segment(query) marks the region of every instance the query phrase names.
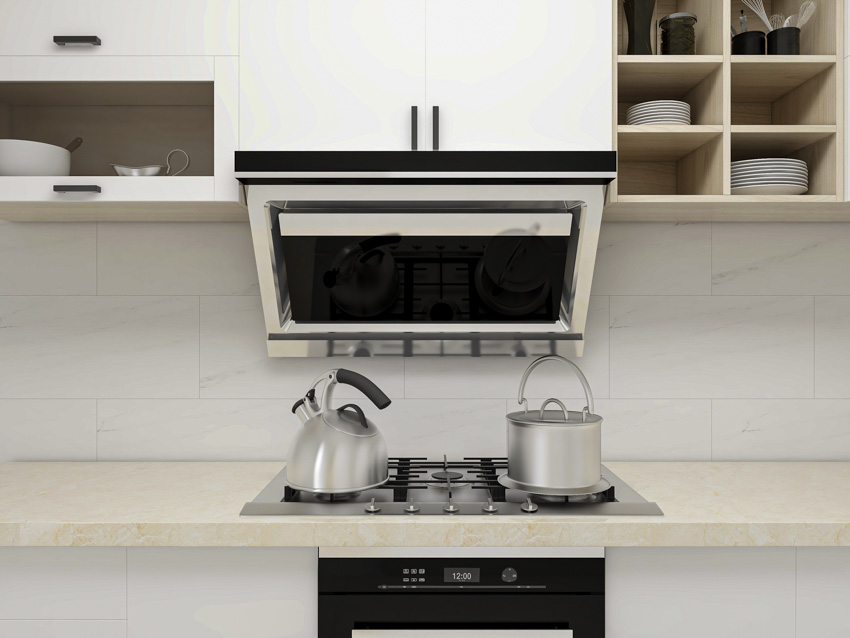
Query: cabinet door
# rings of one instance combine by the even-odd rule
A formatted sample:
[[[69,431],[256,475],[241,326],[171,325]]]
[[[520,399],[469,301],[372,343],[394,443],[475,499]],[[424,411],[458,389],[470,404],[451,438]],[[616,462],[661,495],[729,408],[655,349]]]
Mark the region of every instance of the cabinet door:
[[[424,58],[425,0],[242,0],[240,76],[241,150],[405,150],[411,148],[411,106],[418,106],[421,120],[424,103]]]
[[[238,29],[238,0],[97,0],[3,0],[0,4],[0,55],[235,55],[237,51]],[[54,43],[54,36],[98,36],[102,42],[99,46],[83,45],[60,46]]]
[[[426,48],[428,117],[428,143],[432,144],[433,106],[439,106],[439,145],[443,150],[611,150],[613,113],[612,86],[612,3],[597,0],[427,0]]]

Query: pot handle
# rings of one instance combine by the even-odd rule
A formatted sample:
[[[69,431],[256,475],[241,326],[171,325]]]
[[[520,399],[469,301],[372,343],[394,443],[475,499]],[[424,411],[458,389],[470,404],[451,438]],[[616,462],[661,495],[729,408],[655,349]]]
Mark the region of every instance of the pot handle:
[[[551,398],[544,401],[539,411],[539,420],[544,421],[545,410],[546,406],[551,403],[555,403],[561,408],[564,415],[564,421],[569,421],[568,411],[564,404],[559,399]]]
[[[577,376],[583,387],[586,399],[586,413],[594,414],[594,403],[592,393],[588,381],[577,365],[565,358],[558,355],[547,355],[537,359],[528,366],[522,377],[518,394],[518,403],[525,406],[526,412],[528,408],[527,400],[524,396],[525,388],[528,378],[533,370],[542,363],[548,361],[559,361],[569,366]],[[583,411],[583,422],[587,419]]]
[[[190,164],[190,158],[188,154],[185,150],[179,149],[174,149],[169,152],[166,158],[167,168],[166,175],[176,176],[182,173],[187,170]],[[185,166],[179,170],[171,174],[171,168],[170,159],[173,154],[178,152],[183,154],[185,156],[186,160]]]

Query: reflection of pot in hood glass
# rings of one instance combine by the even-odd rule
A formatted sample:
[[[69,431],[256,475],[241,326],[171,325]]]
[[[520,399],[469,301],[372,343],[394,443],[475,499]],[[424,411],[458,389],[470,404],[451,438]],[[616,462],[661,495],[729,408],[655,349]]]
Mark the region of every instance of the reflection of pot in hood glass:
[[[399,276],[395,259],[384,246],[400,242],[400,235],[387,235],[366,239],[360,242],[347,245],[335,257],[330,270],[326,271],[323,276],[323,283],[330,291],[332,299],[343,312],[356,317],[373,317],[387,311],[393,304],[399,292]]]
[[[550,291],[550,282],[547,275],[549,261],[552,257],[550,247],[541,237],[531,234],[520,235],[498,235],[491,239],[482,258],[476,267],[475,276],[476,289],[484,304],[493,310],[502,314],[512,316],[519,316],[535,312],[546,300]]]

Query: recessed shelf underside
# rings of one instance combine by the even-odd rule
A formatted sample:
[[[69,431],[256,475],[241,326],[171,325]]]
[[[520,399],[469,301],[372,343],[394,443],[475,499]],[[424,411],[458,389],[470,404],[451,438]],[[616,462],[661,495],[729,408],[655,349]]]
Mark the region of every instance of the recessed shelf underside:
[[[732,102],[772,102],[826,70],[836,63],[836,56],[732,56],[731,78]]]
[[[618,72],[619,102],[629,103],[655,99],[680,99],[709,75],[722,66],[723,57],[719,55],[687,56],[632,56],[620,55],[618,59]]]
[[[175,202],[140,202],[0,202],[0,219],[15,222],[229,222],[247,222],[248,216],[246,207],[240,203],[219,201]]]
[[[629,126],[620,125],[618,129],[618,156],[620,161],[636,161],[659,162],[676,161],[696,150],[711,140],[723,134],[723,127],[719,125],[687,126],[683,125],[663,125]]]
[[[732,161],[763,157],[785,157],[836,133],[836,125],[768,126],[735,125],[731,127],[732,139]]]

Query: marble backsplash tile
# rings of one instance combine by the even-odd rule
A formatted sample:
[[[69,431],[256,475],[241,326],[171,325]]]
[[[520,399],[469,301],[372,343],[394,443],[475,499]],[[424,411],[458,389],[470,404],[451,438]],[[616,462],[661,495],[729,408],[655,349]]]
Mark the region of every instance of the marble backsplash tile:
[[[284,454],[296,423],[288,409],[319,373],[334,367],[347,366],[372,378],[395,402],[384,412],[366,408],[384,432],[392,454],[504,453],[504,412],[515,409],[515,394],[528,359],[270,359],[267,355],[249,230],[246,224],[0,224],[0,458],[93,458],[95,444],[100,458],[275,459]],[[577,361],[589,378],[604,423],[603,452],[607,460],[697,460],[715,458],[848,458],[845,398],[850,397],[850,227],[844,224],[607,224],[603,226],[587,331],[586,355]],[[558,396],[579,407],[582,389],[567,371],[547,364],[528,382],[530,396]],[[357,390],[341,387],[338,398],[357,398]],[[802,419],[809,429],[792,425]]]
[[[711,296],[703,297],[611,297],[611,333],[610,338],[611,396],[618,398],[745,398],[790,397],[801,398],[813,396],[814,347],[813,328],[814,305],[812,297],[741,297]]]
[[[206,223],[203,232],[198,232],[198,225],[194,223],[116,223],[99,225],[97,238],[98,295],[259,295],[259,287],[251,237],[243,225],[230,223]]]
[[[798,223],[777,224],[745,223],[741,224],[715,224],[712,233],[712,293],[718,295],[850,295],[850,224]]]
[[[96,423],[97,401],[92,399],[0,399],[0,463],[12,461],[96,461],[97,440],[96,435]]]
[[[97,295],[97,226],[93,223],[55,224],[39,223],[13,223],[0,221],[0,295]]]
[[[0,296],[0,398],[27,398],[198,397],[198,297],[57,296]]]
[[[401,358],[365,359],[346,358],[338,360],[268,358],[265,329],[259,297],[204,297],[200,299],[201,362],[200,381],[202,398],[282,398],[303,396],[317,376],[331,368],[346,367],[368,376],[391,398],[404,396],[405,363]],[[335,396],[346,398],[359,396],[359,392],[348,386],[340,386]]]
[[[604,224],[601,230],[592,290],[594,295],[711,295],[711,224],[704,223],[682,224],[662,224],[618,223],[614,224]]]

